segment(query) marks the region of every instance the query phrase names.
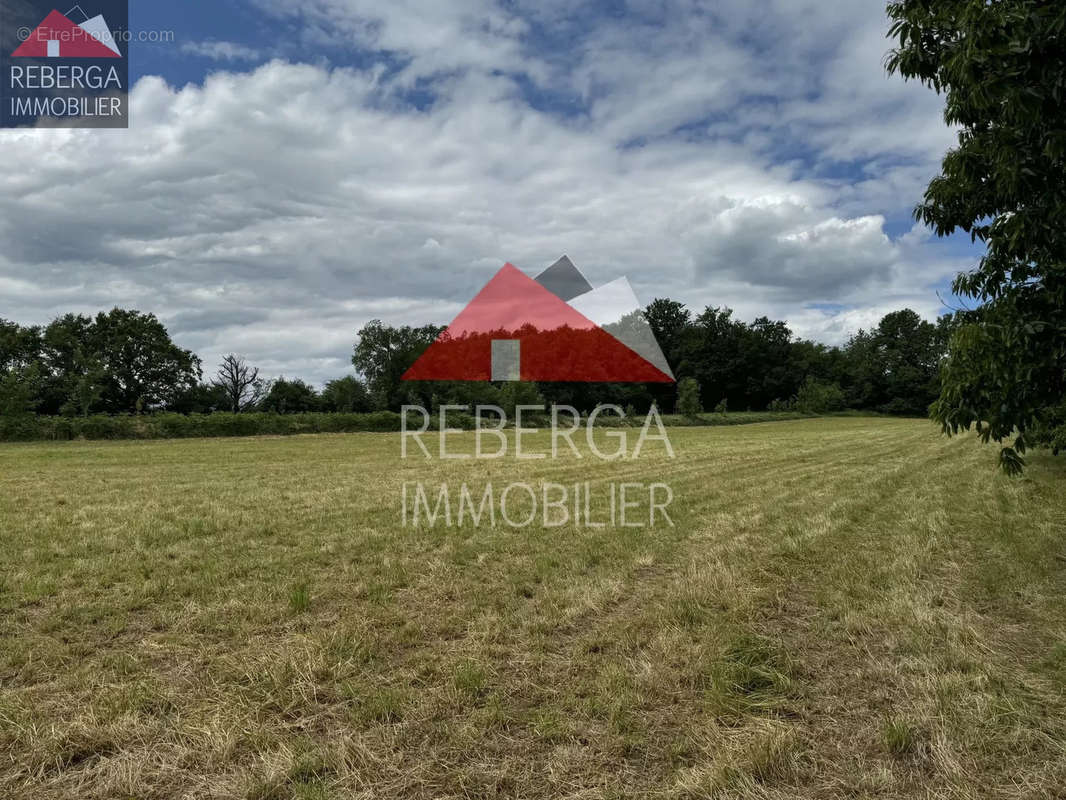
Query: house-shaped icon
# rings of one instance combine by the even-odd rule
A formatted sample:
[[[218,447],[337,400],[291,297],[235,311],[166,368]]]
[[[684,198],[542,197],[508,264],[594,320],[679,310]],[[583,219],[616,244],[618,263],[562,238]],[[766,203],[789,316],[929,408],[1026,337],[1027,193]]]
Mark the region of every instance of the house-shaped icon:
[[[510,264],[506,264],[403,376],[404,380],[620,382],[673,382],[673,378],[574,308],[557,295]]]
[[[117,59],[123,57],[102,15],[92,18],[79,25],[54,9],[28,36],[12,54],[12,58],[96,58]]]

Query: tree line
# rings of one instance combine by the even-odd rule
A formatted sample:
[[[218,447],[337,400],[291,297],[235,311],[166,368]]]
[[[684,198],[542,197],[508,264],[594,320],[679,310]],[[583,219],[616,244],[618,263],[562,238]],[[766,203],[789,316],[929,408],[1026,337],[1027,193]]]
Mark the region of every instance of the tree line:
[[[206,378],[201,358],[173,343],[164,325],[153,315],[118,308],[92,316],[66,314],[46,326],[24,326],[0,319],[0,414],[87,416],[91,414],[141,414],[162,411],[190,414],[261,412],[287,413],[397,411],[403,404],[495,404],[509,410],[520,404],[565,403],[586,411],[606,402],[643,413],[654,403],[665,412],[793,410],[820,412],[854,409],[923,417],[940,393],[941,374],[956,317],[950,314],[931,324],[909,309],[888,313],[874,329],[857,331],[843,346],[830,346],[795,337],[784,322],[761,317],[750,323],[735,319],[730,309],[709,307],[695,314],[678,301],[657,298],[644,313],[685,393],[684,408],[679,408],[679,387],[667,384],[403,382],[402,375],[443,330],[439,325],[394,327],[375,320],[359,330],[351,359],[355,373],[330,381],[320,390],[299,378],[268,379],[238,354],[227,355]]]
[[[66,314],[46,326],[23,326],[0,318],[0,415],[87,416],[91,414],[136,414],[164,411],[183,413],[270,411],[281,413],[313,411],[349,412],[370,410],[363,383],[352,375],[327,383],[321,393],[302,380],[266,380],[238,354],[225,357],[214,375],[205,380],[201,358],[174,343],[163,324],[152,314],[118,308],[92,316]]]
[[[601,403],[611,403],[643,413],[654,403],[663,411],[678,411],[679,386],[695,383],[698,407],[689,412],[721,410],[752,411],[793,409],[818,413],[848,409],[869,410],[888,414],[925,416],[940,390],[940,373],[954,324],[950,314],[931,324],[909,308],[886,315],[874,329],[857,331],[843,347],[830,346],[795,337],[785,322],[760,317],[750,324],[734,318],[731,309],[710,307],[695,315],[677,300],[657,299],[643,311],[679,384],[622,384],[554,383],[489,385],[458,382],[403,382],[400,377],[442,329],[436,326],[391,328],[375,320],[361,330],[352,362],[366,380],[366,390],[375,408],[397,409],[403,404],[440,405],[492,402],[505,408],[520,403],[566,403],[586,412]]]

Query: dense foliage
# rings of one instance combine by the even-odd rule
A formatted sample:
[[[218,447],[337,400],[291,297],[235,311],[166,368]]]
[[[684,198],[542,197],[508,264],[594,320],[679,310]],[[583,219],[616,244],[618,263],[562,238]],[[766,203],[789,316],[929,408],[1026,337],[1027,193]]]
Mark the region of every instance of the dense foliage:
[[[512,420],[517,405],[568,404],[585,412],[607,402],[631,413],[645,413],[654,403],[664,412],[678,411],[692,419],[705,410],[828,413],[847,408],[921,416],[939,392],[939,367],[952,324],[948,317],[933,325],[907,309],[887,315],[872,331],[858,331],[844,347],[831,347],[795,338],[784,322],[760,318],[749,324],[735,319],[729,309],[709,308],[695,316],[679,302],[659,299],[645,313],[682,388],[669,384],[403,382],[400,377],[442,330],[436,326],[394,328],[373,320],[359,332],[351,361],[361,377],[351,375],[328,382],[321,391],[301,379],[265,379],[241,355],[226,355],[212,380],[202,382],[199,358],[173,344],[165,328],[151,315],[117,309],[94,318],[67,315],[40,329],[0,320],[0,412],[10,439],[37,430],[46,439],[91,434],[91,438],[108,438],[108,424],[95,415],[153,415],[153,422],[114,422],[114,435],[126,438],[174,430],[174,435],[225,435],[230,431],[275,432],[275,428],[331,429],[329,423],[307,421],[314,412],[356,415],[377,411],[397,412],[404,403],[427,406],[492,404],[501,407]],[[303,422],[250,421],[239,421],[255,412],[277,416],[303,416]],[[35,413],[42,418],[84,418],[87,422],[26,422]],[[177,422],[178,415],[190,416],[195,422]]]
[[[44,328],[23,327],[0,319],[0,410],[12,414],[34,411],[45,414],[86,415],[92,411],[114,413],[134,413],[173,405],[182,394],[196,386],[201,374],[200,360],[193,354],[176,346],[155,315],[117,309],[91,317],[69,314],[57,319]]]
[[[690,417],[698,416],[703,410],[699,392],[699,385],[697,381],[690,377],[681,379],[678,384],[678,398],[677,409],[678,413]]]
[[[0,441],[72,440],[77,439],[102,440],[208,438],[267,435],[289,435],[314,433],[387,432],[400,430],[400,415],[393,412],[382,412],[351,414],[333,413],[282,414],[257,412],[235,414],[223,411],[210,414],[180,414],[167,412],[137,415],[99,415],[68,417],[58,416],[26,415],[15,417],[0,417]],[[449,416],[449,426],[461,427],[463,419],[454,420]],[[413,425],[421,420],[412,420]]]
[[[731,310],[709,307],[695,317],[682,303],[658,298],[644,312],[680,384],[650,384],[554,383],[498,385],[454,382],[400,382],[400,377],[438,333],[438,328],[391,328],[375,320],[361,330],[352,364],[367,377],[367,388],[377,407],[397,409],[404,401],[426,405],[491,403],[509,409],[520,403],[566,403],[586,412],[604,402],[644,413],[654,402],[661,409],[693,416],[706,409],[744,411],[795,409],[820,413],[848,408],[922,417],[939,394],[939,371],[953,324],[951,316],[930,324],[910,309],[887,314],[873,331],[859,331],[842,347],[833,347],[795,338],[785,323],[762,317],[749,324],[733,318]]]
[[[889,70],[920,81],[946,96],[945,121],[960,128],[957,146],[945,155],[941,174],[931,182],[915,215],[942,236],[961,229],[988,247],[977,268],[956,278],[954,292],[978,301],[980,307],[961,315],[942,377],[942,391],[932,414],[949,434],[976,428],[984,441],[1014,439],[1013,446],[1003,448],[1000,460],[1009,473],[1021,470],[1025,448],[1038,443],[1061,447],[1066,433],[1061,429],[1066,389],[1066,25],[1066,3],[1043,0],[902,0],[887,7],[893,23],[890,35],[899,42],[888,62]]]

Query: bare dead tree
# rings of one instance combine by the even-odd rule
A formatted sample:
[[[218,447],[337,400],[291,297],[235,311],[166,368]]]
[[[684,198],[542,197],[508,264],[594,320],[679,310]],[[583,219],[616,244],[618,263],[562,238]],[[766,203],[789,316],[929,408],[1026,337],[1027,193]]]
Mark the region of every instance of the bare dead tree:
[[[260,378],[258,369],[248,365],[242,356],[230,354],[222,360],[213,384],[224,391],[231,411],[237,413],[251,409],[261,400],[267,388],[266,383]]]

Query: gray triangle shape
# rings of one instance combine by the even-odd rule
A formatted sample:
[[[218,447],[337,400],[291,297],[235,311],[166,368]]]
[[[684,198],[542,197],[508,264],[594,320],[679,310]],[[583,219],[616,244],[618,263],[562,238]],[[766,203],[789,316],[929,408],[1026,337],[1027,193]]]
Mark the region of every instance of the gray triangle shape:
[[[556,262],[536,277],[535,281],[564,301],[568,301],[592,290],[592,286],[565,254]]]
[[[573,300],[570,305],[673,380],[674,376],[637,299],[628,280],[624,276]]]

